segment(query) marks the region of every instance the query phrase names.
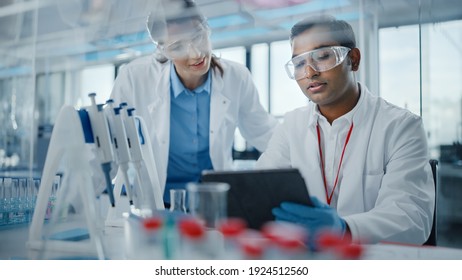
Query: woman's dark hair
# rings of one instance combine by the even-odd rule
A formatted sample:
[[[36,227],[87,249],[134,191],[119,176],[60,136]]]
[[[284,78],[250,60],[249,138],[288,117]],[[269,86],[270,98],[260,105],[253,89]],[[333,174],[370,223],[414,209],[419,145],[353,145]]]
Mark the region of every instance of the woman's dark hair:
[[[158,44],[161,44],[165,34],[167,26],[171,24],[184,24],[193,21],[197,21],[204,25],[207,28],[209,28],[207,24],[206,19],[193,0],[162,0],[163,10],[163,15],[159,15],[158,13],[152,13],[148,16],[147,27],[152,40]],[[218,69],[222,77],[224,71],[219,62],[219,60],[216,56],[212,54],[211,61],[211,68]],[[160,52],[156,50],[155,57],[158,62],[163,63],[167,62],[169,60]]]
[[[329,29],[334,39],[342,46],[347,47],[351,49],[356,48],[356,42],[354,32],[350,24],[343,20],[339,20],[331,16],[327,15],[323,15],[317,16],[308,17],[298,22],[292,27],[290,35],[290,42],[292,43],[295,37],[296,37],[307,30],[316,27],[324,27]]]

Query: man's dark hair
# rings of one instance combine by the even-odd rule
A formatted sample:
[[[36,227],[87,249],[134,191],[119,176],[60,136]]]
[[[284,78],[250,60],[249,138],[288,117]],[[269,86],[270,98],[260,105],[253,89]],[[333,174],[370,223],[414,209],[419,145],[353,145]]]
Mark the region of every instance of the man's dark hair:
[[[338,20],[332,16],[326,15],[319,16],[311,16],[304,19],[296,23],[292,28],[290,34],[290,42],[292,43],[295,37],[306,31],[315,27],[322,27],[327,28],[331,32],[334,39],[342,46],[347,47],[351,49],[356,48],[356,42],[354,32],[350,24],[343,20]]]

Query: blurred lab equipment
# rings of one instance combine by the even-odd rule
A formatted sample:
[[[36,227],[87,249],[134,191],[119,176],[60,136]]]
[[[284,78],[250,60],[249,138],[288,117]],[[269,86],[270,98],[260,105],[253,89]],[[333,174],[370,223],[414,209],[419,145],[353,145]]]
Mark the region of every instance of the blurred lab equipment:
[[[217,224],[215,229],[206,227],[202,219],[189,214],[173,211],[165,210],[161,211],[154,211],[147,216],[131,213],[125,217],[125,256],[129,259],[165,259],[198,260],[202,259],[217,260],[270,260],[335,259],[361,259],[364,255],[364,247],[360,244],[351,243],[351,239],[345,238],[333,232],[324,232],[315,242],[318,250],[314,250],[307,245],[308,233],[304,227],[291,223],[272,221],[265,223],[261,230],[249,229],[243,219],[230,217],[222,219]]]
[[[115,145],[119,149],[121,144],[129,139],[129,135],[122,125],[122,119],[118,117],[121,109],[108,106],[106,114],[102,104],[95,104],[95,93],[90,93],[91,105],[77,110],[70,106],[62,107],[53,131],[50,142],[29,235],[29,248],[44,252],[44,250],[55,250],[95,254],[101,259],[105,257],[101,210],[98,206],[101,202],[100,182],[104,182],[109,197],[110,209],[116,209],[116,205],[121,195],[121,187],[125,182],[127,191],[136,183],[130,183],[127,164],[129,160],[128,149],[114,151]],[[151,196],[158,194],[159,198],[149,197],[140,197],[139,201],[152,201],[151,207],[163,209],[163,204],[156,205],[155,201],[161,201],[160,189],[154,192],[153,188],[160,188],[152,179],[157,174],[150,174],[137,181],[136,186],[144,189],[138,193]],[[44,223],[47,213],[47,207],[52,190],[52,181],[59,169],[62,169],[63,179],[60,189],[56,196],[55,207],[51,214],[50,221],[45,230]],[[131,136],[133,146],[140,144],[138,133],[147,135],[147,128],[139,118],[139,129],[135,129],[136,137]],[[153,154],[148,151],[141,151],[141,164],[148,170],[152,170],[152,162],[145,159]],[[119,170],[116,181],[124,183],[116,184],[117,188],[113,189],[111,170]],[[89,239],[89,242],[67,242],[75,240],[77,233],[81,239]],[[111,137],[118,128],[120,130],[115,138]],[[102,169],[96,169],[94,165],[99,165]],[[71,213],[77,214],[71,217],[66,214]],[[140,203],[138,207],[147,207]],[[131,116],[134,124],[135,116]]]
[[[128,259],[163,259],[164,257],[162,234],[162,229],[164,226],[164,219],[159,215],[154,215],[150,217],[143,218],[132,213],[126,218],[124,227],[125,241],[125,254]]]
[[[202,260],[209,259],[216,259],[221,252],[222,245],[223,243],[219,236],[217,236],[216,231],[208,231],[200,219],[192,217],[180,219],[177,226],[179,233],[179,239],[178,258],[183,259],[198,259]]]
[[[227,193],[230,187],[228,183],[214,182],[205,182],[201,183],[188,183],[187,187],[189,199],[189,210],[192,215],[202,220],[206,228],[216,228],[216,227],[220,221],[227,217]]]
[[[170,211],[178,211],[183,213],[187,213],[186,206],[186,190],[182,189],[170,189],[170,202],[171,200],[170,207]]]
[[[32,178],[6,177],[0,178],[0,226],[8,226],[28,223],[31,221],[36,199],[39,181],[41,180]],[[52,205],[50,202],[49,207]],[[49,211],[51,211],[50,207]]]
[[[57,250],[75,252],[96,253],[100,259],[105,257],[102,247],[101,232],[98,228],[97,219],[97,211],[95,199],[95,190],[91,179],[94,174],[88,163],[91,157],[86,146],[87,142],[93,141],[93,135],[102,135],[90,129],[88,113],[85,109],[78,112],[72,106],[63,106],[60,112],[52,134],[46,159],[34,213],[30,229],[28,245],[29,249],[36,250],[41,254],[46,250]],[[69,202],[77,197],[80,198],[79,202],[83,204],[84,224],[90,234],[90,242],[83,243],[67,242],[69,240],[46,240],[53,234],[52,229],[60,220],[63,209],[67,208]],[[56,198],[56,204],[49,224],[44,229],[44,220],[47,212],[48,201],[52,191],[53,180],[61,165],[63,168],[63,182],[61,189]],[[103,127],[95,124],[91,127],[95,130]],[[101,152],[101,155],[110,156]],[[105,163],[110,164],[110,160]]]
[[[305,259],[309,258],[306,244],[308,239],[308,233],[306,229],[299,225],[291,223],[270,221],[265,224],[262,229],[263,235],[271,242],[267,249],[266,256],[267,259]]]
[[[106,102],[107,106],[105,110],[106,116],[109,122],[109,126],[111,131],[112,142],[115,154],[115,158],[122,176],[123,181],[125,185],[125,189],[129,198],[129,204],[133,206],[133,197],[131,188],[132,188],[128,177],[128,173],[130,158],[129,150],[126,133],[125,127],[120,113],[121,108],[114,108],[113,104],[113,100],[109,100]]]
[[[114,190],[117,194],[116,199],[120,198],[120,194],[124,185],[126,189],[133,185],[135,186],[134,191],[134,207],[128,209],[119,203],[116,207],[110,208],[105,222],[106,226],[123,227],[123,219],[121,213],[136,210],[146,214],[147,210],[164,210],[162,194],[162,190],[158,175],[156,172],[157,166],[154,160],[154,154],[150,140],[148,129],[144,121],[141,117],[135,115],[135,108],[130,108],[127,103],[122,102],[119,107],[114,109],[122,119],[129,151],[129,156],[130,160],[128,170],[124,171],[125,168],[119,168],[114,184]],[[124,180],[125,176],[120,175],[127,171],[128,180]]]
[[[229,259],[239,259],[242,257],[240,248],[239,243],[239,239],[247,229],[247,225],[244,219],[238,218],[226,218],[221,221],[218,226],[218,231],[222,234],[223,238],[223,251],[222,258]]]
[[[106,184],[106,189],[108,193],[110,202],[113,208],[115,205],[115,200],[112,185],[110,172],[112,167],[111,163],[114,162],[114,155],[112,147],[112,141],[110,137],[110,133],[106,116],[104,115],[103,106],[102,104],[96,104],[95,98],[97,93],[90,93],[89,96],[91,100],[91,106],[88,107],[86,111],[90,120],[91,130],[96,149],[95,148],[96,154],[103,171]]]

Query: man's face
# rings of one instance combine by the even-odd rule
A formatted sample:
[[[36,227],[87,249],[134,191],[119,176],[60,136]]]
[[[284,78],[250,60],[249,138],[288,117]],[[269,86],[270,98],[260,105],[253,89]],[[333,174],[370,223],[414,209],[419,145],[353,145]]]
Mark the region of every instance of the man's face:
[[[307,65],[305,69],[306,74],[301,78],[296,80],[303,93],[312,101],[320,106],[333,106],[341,104],[345,100],[349,98],[351,89],[355,86],[355,80],[352,71],[352,67],[349,62],[350,58],[349,54],[340,64],[329,70],[321,72],[314,70],[312,67]],[[305,31],[294,38],[292,44],[292,58],[304,53],[326,47],[339,46],[339,43],[335,41],[330,33],[328,28],[320,27],[315,27]]]

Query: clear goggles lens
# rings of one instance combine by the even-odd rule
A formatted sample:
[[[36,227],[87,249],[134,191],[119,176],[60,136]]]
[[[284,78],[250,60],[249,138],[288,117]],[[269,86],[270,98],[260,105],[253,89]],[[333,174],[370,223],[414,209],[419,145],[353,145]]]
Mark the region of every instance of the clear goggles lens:
[[[334,46],[332,47],[328,47],[317,49],[312,51],[306,52],[295,57],[286,63],[285,68],[289,78],[293,79],[298,80],[306,76],[306,69],[309,65],[314,71],[321,72],[327,71],[333,68],[342,63],[351,49],[346,47],[340,46]]]
[[[174,58],[189,57],[190,48],[195,48],[193,49],[197,51],[203,53],[210,51],[210,46],[208,37],[209,37],[210,32],[208,28],[201,28],[201,29],[190,34],[192,35],[187,39],[182,39],[168,45],[164,46],[160,46],[162,50],[167,57]]]

